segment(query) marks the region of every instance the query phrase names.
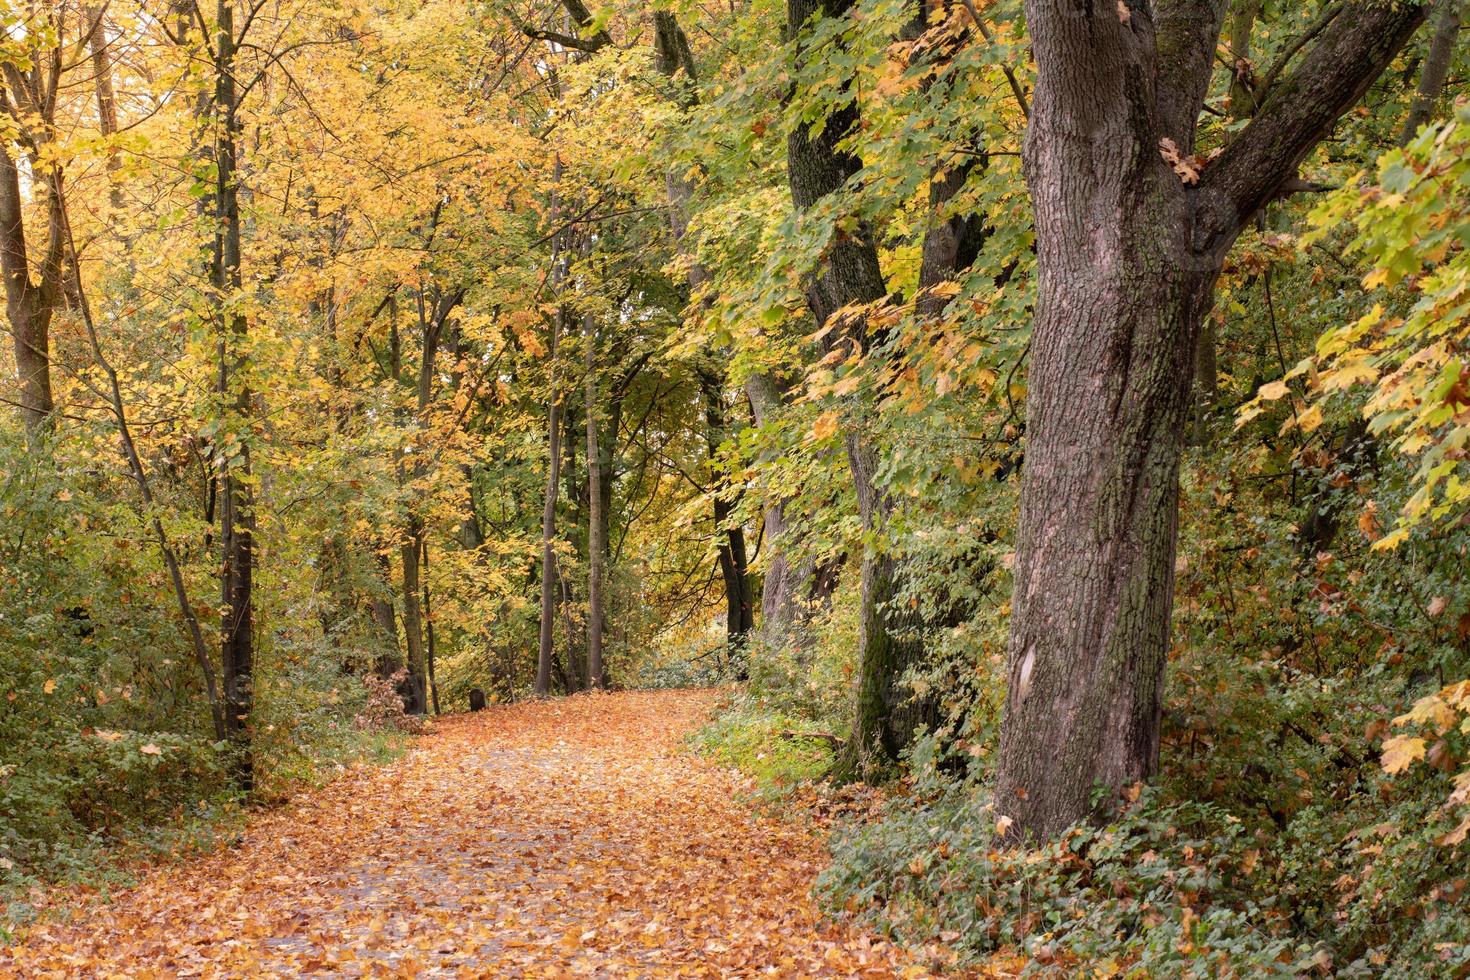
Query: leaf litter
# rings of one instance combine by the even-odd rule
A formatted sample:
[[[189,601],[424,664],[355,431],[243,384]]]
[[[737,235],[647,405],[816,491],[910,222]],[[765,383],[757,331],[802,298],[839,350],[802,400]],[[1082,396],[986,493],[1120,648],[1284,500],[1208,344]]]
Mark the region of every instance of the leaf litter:
[[[929,972],[884,940],[821,917],[810,896],[811,881],[826,859],[822,840],[809,823],[759,814],[741,801],[742,778],[679,749],[683,736],[708,715],[715,693],[676,691],[582,695],[560,701],[521,704],[438,720],[405,756],[388,766],[354,768],[341,778],[251,822],[237,848],[153,869],[112,904],[81,904],[70,921],[39,924],[14,948],[0,951],[0,974],[32,976],[200,977],[294,975],[361,977],[496,976],[714,977],[718,976],[853,977],[927,976]]]

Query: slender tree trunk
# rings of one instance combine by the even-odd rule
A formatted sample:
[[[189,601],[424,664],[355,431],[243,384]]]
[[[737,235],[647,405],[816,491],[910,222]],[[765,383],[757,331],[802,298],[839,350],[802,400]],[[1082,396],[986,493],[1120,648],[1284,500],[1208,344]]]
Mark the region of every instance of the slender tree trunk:
[[[1248,119],[1256,110],[1255,73],[1252,50],[1254,26],[1265,0],[1231,0],[1228,39],[1230,51],[1233,58],[1229,114],[1233,120]]]
[[[423,585],[420,564],[420,556],[424,541],[424,530],[421,520],[416,513],[411,513],[405,526],[399,549],[401,570],[402,616],[407,652],[407,685],[405,710],[413,714],[426,714],[429,707],[427,687],[427,657],[421,599]]]
[[[398,639],[398,632],[394,606],[391,597],[391,573],[388,556],[382,548],[374,549],[374,561],[377,571],[377,586],[370,599],[371,614],[378,633],[380,645],[375,666],[375,672],[379,678],[387,679],[404,666]]]
[[[788,550],[791,546],[783,499],[777,498],[766,503],[763,513],[762,548],[766,555],[761,605],[761,642],[770,649],[778,649],[794,639],[793,632],[805,619],[810,607],[803,601],[809,590],[814,565],[808,558],[792,564]],[[755,425],[762,426],[773,420],[782,403],[781,390],[768,374],[754,374],[747,379],[745,387]]]
[[[1222,4],[1205,2],[1162,5],[1156,18],[1141,0],[1082,8],[1071,0],[1027,0],[1026,9],[1038,74],[1023,160],[1036,218],[1039,286],[1028,387],[1027,432],[1009,645],[1009,678],[997,773],[996,804],[1012,835],[1052,836],[1156,769],[1175,560],[1178,482],[1196,341],[1225,255],[1246,222],[1280,190],[1340,115],[1352,107],[1420,24],[1425,12],[1419,4],[1352,3],[1326,27],[1292,73],[1266,92],[1255,117],[1197,181],[1186,184],[1164,159],[1163,139],[1189,155],[1221,31]]]
[[[244,348],[249,331],[245,316],[229,310],[242,287],[241,222],[238,191],[238,133],[233,4],[222,0],[217,5],[214,108],[216,133],[215,160],[218,174],[215,192],[217,227],[212,272],[220,335],[220,390],[237,438],[238,454],[224,459],[220,512],[223,559],[222,587],[223,609],[221,659],[227,730],[236,748],[236,782],[248,792],[254,779],[250,724],[253,696],[254,638],[253,571],[254,512],[253,508],[249,427],[252,396],[246,375],[249,360]]]
[[[712,366],[704,366],[697,371],[705,406],[705,430],[718,561],[724,588],[726,608],[726,641],[728,650],[733,652],[743,647],[754,629],[754,611],[743,528],[732,520],[736,505],[727,496],[727,482],[717,470],[719,448],[724,439],[727,424],[724,403],[724,380],[721,372]]]
[[[598,398],[596,344],[596,320],[588,315],[585,319],[585,401],[588,492],[589,496],[588,521],[588,579],[586,636],[587,654],[587,680],[590,687],[600,689],[605,687],[603,672],[604,614],[603,603],[605,536],[601,444],[598,421]]]
[[[541,604],[538,658],[535,693],[543,697],[549,694],[554,645],[557,576],[554,546],[556,533],[556,507],[560,484],[561,446],[561,407],[556,375],[557,348],[565,317],[564,307],[559,306],[551,321],[548,349],[548,363],[550,367],[547,401],[548,467],[542,521]],[[563,270],[559,239],[553,245],[551,274],[554,286],[560,286]],[[554,198],[552,209],[552,224],[558,220],[559,209]],[[560,177],[561,165],[559,158],[555,166],[556,178]]]
[[[150,479],[134,440],[128,419],[117,370],[104,353],[85,293],[80,287],[82,281],[80,264],[71,232],[69,219],[63,210],[63,223],[72,273],[79,288],[79,310],[94,360],[107,378],[107,399],[116,421],[123,455],[136,485],[162,558],[201,673],[216,740],[223,741],[227,738],[225,711],[219,695],[214,666],[174,548],[155,509],[155,502]]]
[[[1452,63],[1464,13],[1464,0],[1438,0],[1438,8],[1435,17],[1435,31],[1421,74],[1416,93],[1405,121],[1399,142],[1400,146],[1408,144],[1431,118],[1435,107],[1443,96]]]
[[[809,638],[805,629],[814,614],[828,606],[837,582],[841,559],[819,566],[811,556],[802,556],[793,563],[791,552],[796,544],[791,540],[784,499],[778,498],[768,502],[763,510],[762,549],[767,555],[761,601],[760,641],[770,649],[804,646]],[[767,374],[755,374],[747,379],[745,387],[755,424],[760,427],[773,418],[783,405],[783,394],[774,380]]]
[[[422,573],[427,554],[427,529],[415,499],[409,499],[409,512],[400,553],[403,577],[403,619],[408,651],[408,681],[413,703],[407,707],[414,713],[427,713],[430,708],[432,652],[430,648],[432,625],[429,621],[424,597],[428,595],[428,586]],[[438,351],[445,325],[463,294],[459,292],[444,293],[436,289],[420,288],[417,298],[418,319],[421,342],[421,354],[416,391],[417,417],[420,433],[429,426]],[[423,455],[415,453],[411,474],[411,490],[425,475]]]
[[[718,556],[727,606],[727,645],[730,651],[745,645],[754,629],[754,613],[743,529],[729,524],[734,505],[725,497],[725,480],[712,468],[725,425],[723,403],[724,378],[717,372],[700,370],[699,378],[706,405],[706,425],[713,491],[713,504]],[[653,16],[656,66],[664,76],[683,86],[677,100],[682,108],[691,108],[695,103],[694,87],[697,81],[697,69],[689,43],[672,12],[656,11]],[[665,174],[671,233],[679,247],[690,257],[687,279],[691,300],[698,298],[702,286],[708,281],[708,272],[696,258],[687,238],[689,202],[693,188],[686,176],[672,168]]]
[[[88,45],[94,77],[93,81],[97,104],[99,133],[110,142],[119,130],[117,105],[113,82],[113,70],[105,7],[92,5],[85,8],[83,15],[83,26],[88,32]],[[118,177],[122,164],[116,146],[109,142],[106,152],[106,167],[110,186],[109,202],[112,212],[119,213],[123,207],[122,186]]]
[[[422,548],[422,568],[424,572],[422,590],[423,611],[427,649],[427,686],[433,713],[438,716],[441,711],[435,671],[436,652],[436,641],[431,602],[431,590],[428,579],[429,560],[430,556],[428,543],[425,539]]]
[[[585,444],[585,420],[582,416],[583,398],[568,394],[562,412],[563,427],[562,444],[564,455],[562,464],[563,492],[571,510],[566,522],[565,537],[573,548],[577,563],[586,566],[590,536],[590,500],[589,489],[578,463],[578,449]],[[562,613],[566,626],[566,671],[573,681],[572,690],[586,689],[585,669],[587,664],[585,609],[579,622],[576,618],[579,608],[575,601],[576,581],[570,570],[559,565],[558,572],[562,585],[560,596]],[[568,319],[567,330],[575,329]]]
[[[1229,49],[1233,59],[1228,117],[1233,123],[1249,119],[1256,110],[1256,73],[1252,58],[1253,30],[1265,0],[1232,0],[1226,26]],[[1214,316],[1205,316],[1200,329],[1194,366],[1195,382],[1195,441],[1204,445],[1209,439],[1209,415],[1214,409],[1219,398],[1218,329]]]

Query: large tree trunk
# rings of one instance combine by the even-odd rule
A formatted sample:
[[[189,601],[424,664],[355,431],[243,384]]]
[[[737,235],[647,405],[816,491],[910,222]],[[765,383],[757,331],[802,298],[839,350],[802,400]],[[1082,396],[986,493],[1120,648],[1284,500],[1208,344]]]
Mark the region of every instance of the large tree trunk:
[[[250,724],[253,699],[254,634],[253,576],[253,537],[255,528],[248,430],[252,393],[241,379],[247,364],[244,347],[249,325],[243,314],[228,311],[242,286],[241,255],[241,219],[238,194],[238,138],[240,130],[235,79],[235,43],[232,3],[220,0],[217,11],[214,111],[217,117],[215,156],[217,180],[214,192],[217,228],[211,274],[217,308],[220,354],[220,389],[238,439],[239,455],[225,461],[220,510],[223,563],[221,585],[224,606],[221,647],[222,676],[227,728],[236,749],[236,781],[242,789],[249,791],[254,779]]]
[[[876,481],[878,456],[872,432],[872,407],[854,398],[846,420],[845,445],[866,538],[880,543],[867,546],[862,565],[858,679],[852,733],[833,771],[838,778],[875,778],[892,764],[898,748],[911,734],[894,727],[904,723],[897,710],[906,697],[898,681],[907,667],[922,658],[923,644],[894,619],[898,586],[895,561],[883,551],[892,502]],[[863,164],[837,144],[859,124],[856,100],[832,112],[817,135],[805,125],[794,126],[787,143],[788,172],[793,201],[798,209],[810,209],[827,195],[839,192]],[[839,236],[828,248],[826,267],[807,291],[808,304],[818,325],[826,325],[844,306],[877,303],[887,296],[872,229],[861,223],[852,234]],[[852,0],[788,0],[788,31],[795,37],[813,16],[831,18],[848,16]],[[868,341],[865,317],[847,315],[825,335],[830,349],[866,350]],[[817,56],[803,45],[798,45],[798,60]]]
[[[62,223],[63,206],[61,173],[54,166],[39,169],[43,178],[37,183],[47,199],[49,218],[46,246],[40,269],[40,283],[32,282],[18,170],[15,160],[0,145],[0,273],[4,277],[7,309],[18,379],[18,400],[26,429],[33,434],[44,428],[54,408],[51,380],[49,326],[60,295],[63,247]]]
[[[1156,767],[1176,549],[1178,474],[1197,336],[1224,256],[1242,227],[1282,186],[1342,113],[1354,104],[1423,20],[1418,4],[1351,3],[1322,33],[1294,73],[1265,94],[1255,119],[1191,187],[1163,159],[1161,139],[1189,155],[1221,27],[1222,4],[1208,0],[1161,2],[1156,19],[1141,0],[1112,7],[1069,0],[1028,0],[1026,7],[1038,72],[1024,161],[1037,227],[1039,291],[1033,339],[1009,655],[1009,681],[997,776],[997,806],[1018,834],[1053,835],[1092,811],[1095,787],[1111,792],[1151,775]]]

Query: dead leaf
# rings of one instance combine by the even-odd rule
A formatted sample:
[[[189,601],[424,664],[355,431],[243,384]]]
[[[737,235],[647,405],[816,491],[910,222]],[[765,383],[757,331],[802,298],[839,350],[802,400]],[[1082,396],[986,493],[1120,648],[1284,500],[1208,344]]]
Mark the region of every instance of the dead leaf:
[[[647,976],[651,963],[698,964],[700,976],[888,977],[906,975],[914,961],[891,944],[849,925],[824,922],[811,895],[813,879],[828,857],[823,836],[811,822],[767,820],[752,809],[742,776],[679,750],[688,732],[706,718],[717,696],[711,691],[634,691],[494,707],[471,715],[445,716],[399,762],[347,770],[335,782],[301,795],[291,806],[253,814],[238,845],[158,869],[105,905],[89,905],[18,944],[0,945],[0,976],[133,976],[150,963],[168,975],[217,976],[370,975],[419,976]],[[151,742],[141,752],[163,752]]]
[[[1401,735],[1389,739],[1384,743],[1381,761],[1384,771],[1390,774],[1394,774],[1404,771],[1415,761],[1424,758],[1426,747],[1425,739]]]
[[[1442,846],[1454,846],[1463,842],[1470,833],[1470,815],[1467,815],[1458,826],[1449,832],[1436,838],[1436,843]]]
[[[1198,156],[1185,156],[1171,138],[1165,137],[1159,140],[1160,154],[1187,187],[1197,185],[1200,179],[1203,163]]]

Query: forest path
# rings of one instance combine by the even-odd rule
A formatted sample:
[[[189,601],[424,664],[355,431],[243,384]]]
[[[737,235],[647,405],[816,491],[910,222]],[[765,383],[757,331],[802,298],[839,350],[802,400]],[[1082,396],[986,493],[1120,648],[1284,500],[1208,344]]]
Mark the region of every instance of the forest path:
[[[0,975],[43,976],[472,976],[523,977],[908,976],[893,946],[821,920],[809,896],[810,882],[825,858],[820,842],[805,827],[760,816],[741,803],[739,777],[679,750],[682,737],[706,716],[717,696],[707,690],[586,695],[444,718],[402,758],[384,767],[362,768],[250,823],[239,847],[154,870],[110,905],[87,905],[70,924],[37,926],[19,948],[0,952]]]

